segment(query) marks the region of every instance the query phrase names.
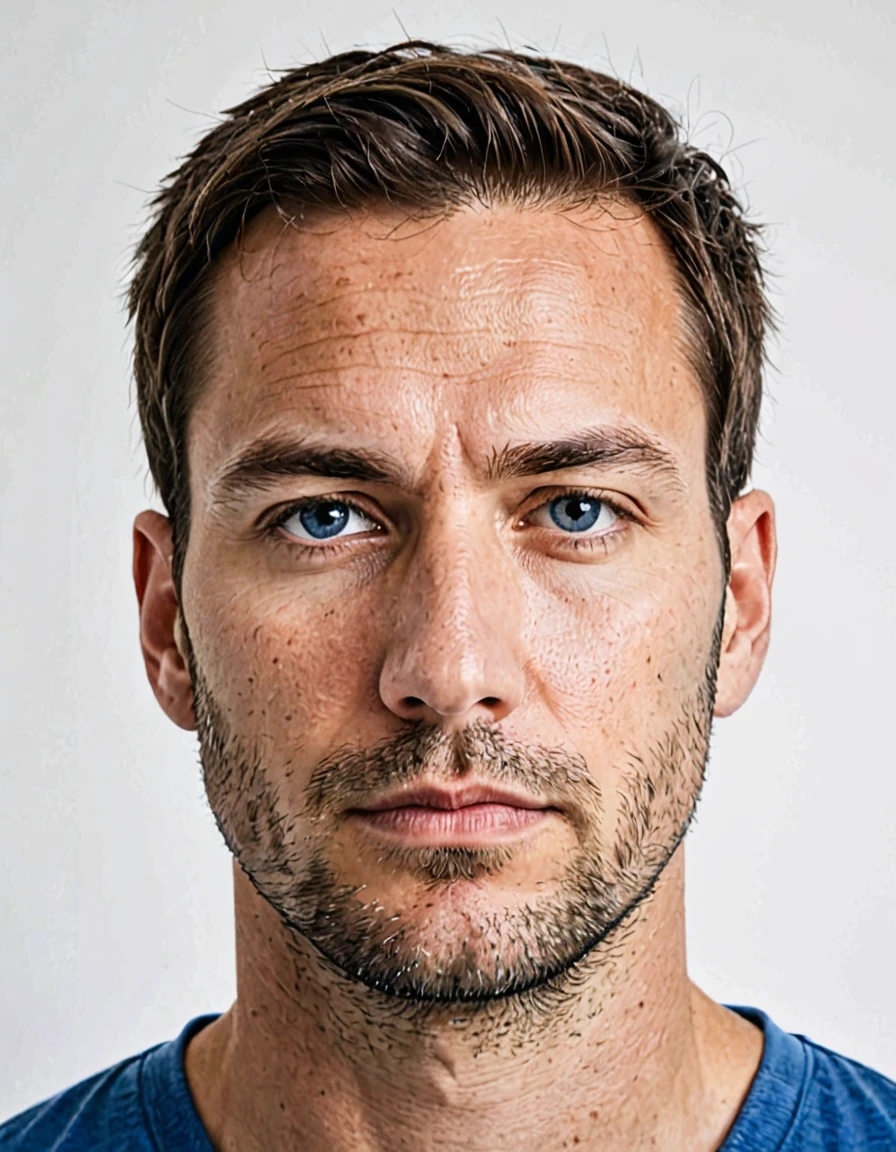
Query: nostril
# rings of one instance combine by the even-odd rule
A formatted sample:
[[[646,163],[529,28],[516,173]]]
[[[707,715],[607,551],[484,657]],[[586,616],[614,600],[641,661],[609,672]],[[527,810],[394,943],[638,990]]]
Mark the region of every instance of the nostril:
[[[500,703],[499,698],[490,696],[488,697],[482,698],[482,703],[488,707],[492,708],[496,706]]]
[[[409,696],[404,698],[403,704],[408,708],[418,708],[424,705],[423,699],[412,696]]]

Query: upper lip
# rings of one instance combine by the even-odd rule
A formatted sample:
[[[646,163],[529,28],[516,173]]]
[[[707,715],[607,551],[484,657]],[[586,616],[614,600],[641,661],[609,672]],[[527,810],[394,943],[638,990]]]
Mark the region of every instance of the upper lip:
[[[550,807],[545,801],[487,785],[468,784],[458,788],[423,786],[390,792],[360,805],[355,809],[362,811],[380,811],[412,806],[416,806],[447,810],[455,810],[476,804],[493,803],[528,809],[538,809]]]

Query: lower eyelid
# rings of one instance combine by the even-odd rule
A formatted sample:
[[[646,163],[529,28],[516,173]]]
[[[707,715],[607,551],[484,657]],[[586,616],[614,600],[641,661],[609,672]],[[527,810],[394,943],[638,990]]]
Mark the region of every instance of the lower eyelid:
[[[300,537],[290,532],[282,525],[274,525],[273,532],[277,538],[300,547],[308,547],[314,549],[325,547],[333,548],[354,540],[365,539],[384,534],[377,524],[371,528],[336,536],[322,538],[318,539],[312,536]]]

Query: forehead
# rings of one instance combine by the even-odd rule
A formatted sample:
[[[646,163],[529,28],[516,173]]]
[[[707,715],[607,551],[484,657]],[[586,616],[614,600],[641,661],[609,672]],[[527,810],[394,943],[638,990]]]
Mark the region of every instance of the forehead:
[[[611,211],[565,212],[508,207],[465,209],[437,221],[412,222],[395,214],[321,215],[290,224],[271,211],[253,223],[242,243],[219,262],[212,291],[209,337],[211,360],[190,424],[190,458],[202,473],[258,435],[282,432],[397,445],[412,464],[430,455],[435,437],[459,434],[472,458],[488,456],[498,443],[568,434],[586,425],[621,420],[639,425],[702,462],[703,401],[684,349],[681,302],[672,260],[654,224],[619,204]]]

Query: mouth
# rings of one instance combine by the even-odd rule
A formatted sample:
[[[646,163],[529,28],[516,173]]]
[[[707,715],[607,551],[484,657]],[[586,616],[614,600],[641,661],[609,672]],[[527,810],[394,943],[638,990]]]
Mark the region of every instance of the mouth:
[[[458,788],[421,787],[391,792],[347,812],[347,818],[370,835],[409,845],[436,847],[481,847],[508,842],[531,833],[559,810],[543,800],[487,786],[467,785]]]

